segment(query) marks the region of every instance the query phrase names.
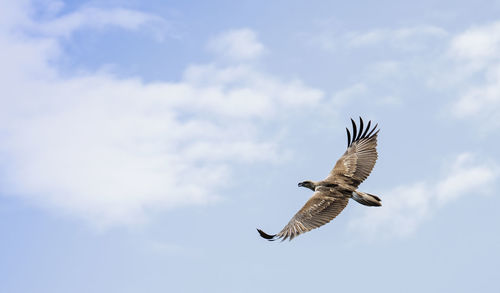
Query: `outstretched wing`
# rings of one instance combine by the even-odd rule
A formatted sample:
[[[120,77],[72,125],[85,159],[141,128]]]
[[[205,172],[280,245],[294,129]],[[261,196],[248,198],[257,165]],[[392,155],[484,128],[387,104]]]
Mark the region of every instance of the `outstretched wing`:
[[[326,180],[338,184],[347,184],[356,187],[368,177],[372,170],[376,162],[378,156],[376,148],[377,144],[377,135],[380,130],[376,130],[377,125],[370,130],[371,120],[364,130],[363,125],[363,121],[360,116],[360,123],[359,132],[357,132],[356,123],[351,119],[353,130],[352,140],[351,135],[347,128],[348,147],[346,151],[340,159],[336,163]]]
[[[262,237],[272,241],[278,239],[286,240],[287,238],[290,240],[299,235],[326,224],[335,218],[346,206],[349,199],[339,194],[335,196],[332,192],[322,191],[316,191],[310,199],[306,203],[292,218],[289,222],[278,234],[270,235],[258,229],[258,231]]]

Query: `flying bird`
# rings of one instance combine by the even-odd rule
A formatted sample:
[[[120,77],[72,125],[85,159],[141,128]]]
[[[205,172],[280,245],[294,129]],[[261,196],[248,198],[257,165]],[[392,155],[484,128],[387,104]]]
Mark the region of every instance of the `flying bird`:
[[[371,121],[364,127],[362,118],[360,117],[358,132],[357,125],[351,117],[352,129],[352,135],[347,127],[347,149],[337,162],[329,174],[324,180],[315,182],[309,180],[298,183],[298,187],[304,187],[310,189],[314,192],[312,196],[299,211],[295,214],[289,222],[279,233],[272,235],[266,233],[259,229],[257,229],[261,237],[271,241],[278,239],[282,241],[287,239],[291,240],[301,234],[326,224],[335,218],[347,205],[350,197],[361,204],[368,206],[381,206],[381,199],[374,195],[357,190],[357,188],[370,174],[374,166],[378,156],[376,148],[378,131],[377,128],[378,124],[370,129]]]

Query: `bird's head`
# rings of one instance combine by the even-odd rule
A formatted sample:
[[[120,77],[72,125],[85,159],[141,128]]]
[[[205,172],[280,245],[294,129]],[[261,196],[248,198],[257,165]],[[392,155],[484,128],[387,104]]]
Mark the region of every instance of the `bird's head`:
[[[316,187],[315,183],[311,181],[305,181],[298,183],[298,186],[301,187],[305,187],[311,189],[313,191],[315,191],[315,187]]]

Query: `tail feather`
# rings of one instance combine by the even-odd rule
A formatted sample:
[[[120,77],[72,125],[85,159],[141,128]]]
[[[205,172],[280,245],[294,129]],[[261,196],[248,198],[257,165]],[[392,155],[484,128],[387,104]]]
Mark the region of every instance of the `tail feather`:
[[[374,195],[363,192],[357,190],[352,193],[352,198],[359,203],[368,206],[381,206],[381,199],[378,197]]]

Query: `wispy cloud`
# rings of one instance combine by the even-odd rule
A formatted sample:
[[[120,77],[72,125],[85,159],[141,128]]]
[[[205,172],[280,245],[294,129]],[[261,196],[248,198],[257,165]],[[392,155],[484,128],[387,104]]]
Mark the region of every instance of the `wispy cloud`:
[[[399,186],[391,190],[379,194],[383,200],[383,207],[376,209],[366,209],[363,214],[352,221],[350,227],[365,236],[372,239],[390,237],[403,237],[413,234],[422,223],[430,219],[440,209],[444,208],[447,204],[457,200],[467,195],[469,198],[489,194],[489,189],[498,177],[498,166],[478,159],[476,155],[469,153],[461,153],[450,164],[446,164],[442,169],[447,171],[441,179],[430,181],[420,181],[406,185]]]
[[[0,22],[0,29],[9,30],[15,32],[27,32],[31,36],[55,37],[60,38],[70,38],[76,31],[89,30],[97,31],[114,28],[144,33],[151,35],[157,40],[161,41],[167,36],[177,36],[169,21],[155,14],[123,8],[108,8],[108,9],[93,7],[88,5],[76,10],[66,13],[61,14],[61,10],[65,6],[64,2],[48,0],[42,1],[32,1],[26,0],[13,3],[3,3],[2,16],[3,18]]]
[[[439,181],[435,187],[435,191],[438,204],[443,205],[453,201],[467,194],[472,195],[482,194],[487,192],[496,178],[498,174],[497,166],[485,163],[477,163],[476,155],[469,153],[463,153],[457,157],[451,166],[447,166],[446,169],[448,174],[443,180]]]
[[[402,48],[414,48],[417,44],[425,41],[430,38],[440,38],[444,37],[448,34],[443,28],[427,25],[408,27],[393,29],[376,29],[363,32],[350,32],[345,36],[347,45],[353,47],[376,45],[380,43],[387,44]]]
[[[342,89],[334,93],[331,98],[331,102],[336,106],[341,106],[347,103],[347,102],[351,102],[358,97],[362,95],[367,93],[367,88],[365,84],[359,83],[357,83],[353,85],[344,89]]]
[[[441,98],[448,97],[448,104],[441,112],[453,118],[476,120],[481,123],[485,132],[500,128],[500,123],[497,118],[500,114],[500,33],[500,20],[486,24],[474,26],[457,33],[452,33],[443,28],[432,25],[421,25],[408,27],[371,29],[364,31],[336,31],[334,26],[327,23],[321,24],[317,32],[302,34],[309,44],[319,49],[333,52],[360,49],[370,50],[371,57],[364,67],[363,79],[356,78],[356,83],[362,85],[365,92],[376,93],[372,96],[384,95],[388,104],[402,104],[401,95],[413,95],[405,91],[410,87],[427,91]],[[339,97],[344,96],[343,101],[352,100],[356,95],[345,96],[355,88],[350,86],[338,92]],[[385,54],[386,50],[394,50],[397,54],[390,55]],[[383,48],[383,53],[374,49]],[[384,91],[377,94],[377,89]]]
[[[447,56],[452,62],[449,67],[454,68],[452,76],[455,80],[452,84],[461,90],[457,93],[458,97],[451,107],[451,111],[456,117],[463,118],[475,118],[483,120],[490,130],[500,127],[497,117],[500,116],[500,22],[494,22],[486,25],[473,27],[454,37],[450,44]]]
[[[134,224],[148,219],[149,211],[163,210],[183,205],[202,204],[219,199],[217,189],[226,185],[231,176],[234,163],[250,164],[280,160],[283,156],[283,150],[279,150],[279,140],[271,134],[264,138],[258,126],[281,117],[275,109],[291,109],[313,105],[322,98],[323,93],[296,80],[284,80],[247,65],[233,65],[201,64],[188,67],[180,81],[146,83],[136,78],[123,79],[104,72],[91,73],[74,77],[62,77],[50,61],[63,55],[60,43],[61,38],[82,27],[92,28],[111,25],[132,29],[141,29],[142,24],[161,19],[133,11],[115,10],[104,12],[87,8],[40,23],[41,36],[12,34],[10,30],[0,32],[0,44],[7,54],[1,57],[0,84],[3,93],[0,99],[0,157],[2,161],[2,190],[4,194],[18,195],[65,214],[80,218],[100,227]],[[254,48],[239,56],[256,58],[262,45],[251,30],[244,30]],[[224,40],[229,48],[238,48],[239,38]],[[27,17],[21,14],[19,18],[10,18],[10,27],[16,27],[16,21]]]
[[[255,31],[247,28],[231,30],[222,33],[212,39],[208,44],[209,49],[220,57],[232,60],[246,60],[258,58],[265,52],[265,47],[258,41],[258,37]]]
[[[353,31],[341,33],[328,25],[323,24],[318,32],[310,33],[304,33],[303,36],[310,44],[325,50],[333,50],[347,48],[354,48],[369,47],[381,45],[385,47],[393,47],[399,49],[404,49],[413,50],[425,48],[427,43],[432,40],[442,38],[448,35],[447,31],[442,28],[436,26],[426,25],[398,28],[384,28],[372,29],[364,31]]]
[[[338,105],[341,100],[344,105],[351,101],[362,99],[372,101],[382,107],[389,106],[402,106],[414,92],[405,92],[410,88],[427,88],[426,77],[430,76],[434,69],[435,60],[436,56],[441,58],[452,35],[445,29],[438,26],[427,24],[403,27],[387,28],[373,28],[365,30],[346,31],[338,30],[336,25],[327,22],[319,24],[317,31],[301,33],[301,36],[305,44],[326,54],[332,54],[336,56],[360,56],[353,59],[353,68],[362,68],[354,73],[351,69],[346,69],[346,74],[351,74],[350,79],[356,81],[332,94],[333,103]]]
[[[102,29],[112,27],[136,31],[140,30],[150,32],[158,39],[162,39],[169,30],[169,25],[166,20],[158,16],[151,14],[133,10],[121,8],[115,8],[106,10],[92,7],[88,7],[45,21],[32,23],[31,30],[47,35],[58,37],[68,37],[76,31],[84,29]]]
[[[473,27],[459,34],[453,38],[450,48],[450,55],[459,58],[477,62],[480,61],[487,61],[499,58],[500,41],[500,37],[499,33],[500,29],[500,20],[486,25],[478,26]]]

